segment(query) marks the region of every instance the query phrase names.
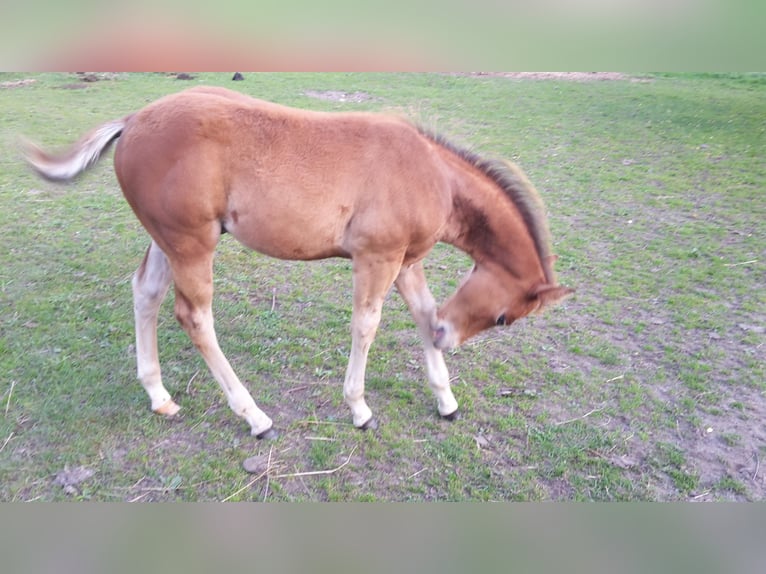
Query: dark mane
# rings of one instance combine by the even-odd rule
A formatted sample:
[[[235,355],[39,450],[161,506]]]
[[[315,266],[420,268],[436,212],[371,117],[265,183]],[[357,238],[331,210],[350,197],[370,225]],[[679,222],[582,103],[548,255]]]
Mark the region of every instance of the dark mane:
[[[518,210],[532,238],[543,267],[547,281],[551,284],[555,284],[555,279],[550,262],[551,251],[550,244],[550,236],[544,203],[536,190],[519,166],[509,161],[484,158],[472,151],[452,143],[443,136],[418,127],[420,133],[436,144],[450,151],[483,173],[501,189]]]

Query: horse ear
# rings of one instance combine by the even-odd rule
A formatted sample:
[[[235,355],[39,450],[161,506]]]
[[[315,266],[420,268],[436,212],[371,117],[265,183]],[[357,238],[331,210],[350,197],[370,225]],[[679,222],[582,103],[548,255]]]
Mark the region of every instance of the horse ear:
[[[533,298],[537,299],[540,304],[539,309],[541,310],[547,307],[555,305],[559,303],[574,293],[574,289],[562,286],[542,284],[533,290],[531,294]]]

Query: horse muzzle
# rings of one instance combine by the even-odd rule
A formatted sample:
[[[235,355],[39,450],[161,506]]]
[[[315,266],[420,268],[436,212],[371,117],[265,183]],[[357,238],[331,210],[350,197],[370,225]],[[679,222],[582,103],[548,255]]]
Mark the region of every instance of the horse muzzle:
[[[444,321],[440,321],[436,326],[432,327],[432,338],[434,347],[440,350],[449,350],[458,346],[458,339],[452,326],[448,323]]]

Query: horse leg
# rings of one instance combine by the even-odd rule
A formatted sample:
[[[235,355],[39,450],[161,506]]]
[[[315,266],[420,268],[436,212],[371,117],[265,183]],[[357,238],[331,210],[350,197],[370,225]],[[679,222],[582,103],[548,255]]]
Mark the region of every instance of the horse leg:
[[[259,438],[274,438],[278,435],[272,427],[272,420],[258,408],[252,397],[236,375],[220,348],[216,336],[212,311],[213,281],[213,256],[211,252],[193,259],[185,259],[171,262],[176,291],[175,316],[203,357],[213,376],[221,387],[233,412],[247,422],[251,428],[251,434]]]
[[[157,322],[159,309],[172,280],[170,266],[166,257],[156,243],[152,242],[147,251],[143,261],[134,275],[132,281],[134,304],[137,368],[139,380],[150,398],[152,411],[169,416],[175,415],[180,407],[174,402],[162,383],[157,344]]]
[[[363,429],[373,429],[377,427],[377,423],[364,399],[364,389],[366,365],[369,349],[374,339],[381,317],[383,301],[394,280],[401,264],[401,260],[382,260],[371,257],[358,256],[353,259],[353,306],[351,326],[352,336],[352,345],[343,388],[344,398],[352,413],[354,426]]]
[[[458,415],[458,404],[450,388],[448,371],[441,350],[436,348],[433,343],[432,330],[436,316],[436,303],[428,288],[422,264],[419,262],[402,269],[395,283],[399,292],[408,306],[418,328],[424,347],[429,385],[437,399],[438,411],[442,417],[453,421]]]

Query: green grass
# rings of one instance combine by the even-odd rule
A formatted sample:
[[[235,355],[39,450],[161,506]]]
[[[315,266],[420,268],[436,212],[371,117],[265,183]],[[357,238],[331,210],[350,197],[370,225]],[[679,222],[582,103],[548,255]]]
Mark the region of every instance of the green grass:
[[[37,82],[0,92],[0,208],[4,249],[0,254],[0,500],[277,500],[281,501],[464,500],[760,500],[766,492],[759,463],[766,451],[766,437],[757,429],[766,414],[765,313],[766,190],[766,75],[637,75],[641,81],[577,82],[431,74],[247,74],[245,82],[230,83],[228,74],[200,74],[190,83],[161,74],[123,74],[73,90],[71,74],[0,74],[0,82],[30,77]],[[234,414],[172,315],[172,296],[163,304],[160,320],[160,350],[166,384],[182,407],[182,416],[170,422],[150,414],[145,393],[136,381],[130,280],[148,240],[120,193],[108,158],[74,184],[60,187],[37,180],[19,160],[14,139],[21,133],[50,147],[64,146],[98,123],[131,112],[162,95],[199,83],[223,85],[285,104],[323,110],[375,110],[406,115],[488,155],[510,158],[523,167],[547,203],[560,281],[577,288],[576,295],[554,311],[484,335],[446,357],[463,417],[453,424],[439,419],[426,382],[418,337],[401,299],[390,295],[368,367],[367,398],[381,425],[376,432],[361,433],[351,426],[341,387],[350,345],[350,263],[339,259],[308,264],[270,260],[224,237],[217,253],[215,315],[220,342],[232,365],[283,434],[275,443],[258,443]],[[440,302],[454,290],[471,261],[449,246],[439,245],[425,263],[433,292]],[[308,90],[362,92],[372,97],[360,103],[319,100],[305,95]],[[272,459],[269,481],[243,472],[242,461],[257,454]],[[61,472],[82,467],[95,474],[64,489]]]

